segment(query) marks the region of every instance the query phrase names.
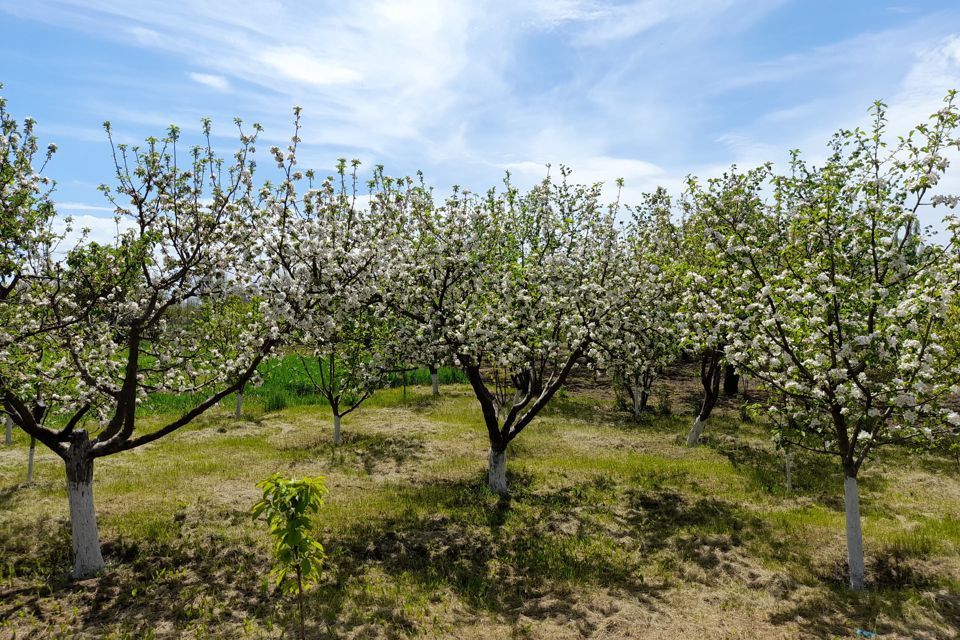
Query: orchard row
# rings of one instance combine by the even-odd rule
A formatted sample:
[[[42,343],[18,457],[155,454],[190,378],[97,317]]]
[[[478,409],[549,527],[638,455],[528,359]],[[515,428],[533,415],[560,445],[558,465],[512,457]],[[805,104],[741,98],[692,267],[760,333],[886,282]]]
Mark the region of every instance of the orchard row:
[[[960,390],[960,346],[952,337],[960,279],[956,223],[948,216],[949,237],[933,241],[918,219],[922,206],[957,204],[937,189],[951,148],[958,147],[958,111],[951,93],[940,111],[903,138],[889,139],[883,104],[874,105],[871,127],[837,133],[824,163],[812,167],[796,153],[783,173],[768,165],[701,181],[691,177],[680,195],[657,189],[632,206],[603,200],[600,185],[576,185],[564,167],[527,191],[504,185],[479,194],[458,188],[441,198],[419,178],[390,178],[379,166],[362,182],[357,162],[340,161],[334,176],[324,178],[298,168],[299,110],[288,147],[271,147],[263,170],[256,163],[260,126],[239,127],[239,149],[226,159],[213,152],[210,121],[203,122],[203,144],[185,150],[178,128],[138,146],[116,145],[106,124],[117,175],[102,191],[116,209],[119,232],[114,242],[64,245],[44,168],[57,149],[39,147],[33,121],[17,122],[0,102],[0,402],[14,424],[65,460],[76,577],[103,570],[93,498],[94,460],[145,445],[181,428],[230,395],[256,383],[258,365],[281,349],[312,360],[311,380],[330,403],[337,443],[342,418],[383,385],[387,372],[412,365],[459,367],[476,395],[489,438],[489,487],[506,493],[506,448],[535,418],[578,366],[608,373],[641,412],[657,375],[684,352],[699,357],[704,398],[687,439],[695,447],[716,403],[725,366],[748,373],[764,385],[772,439],[782,448],[799,447],[832,456],[844,471],[850,584],[862,589],[864,567],[857,478],[860,468],[880,445],[919,447],[957,442],[960,417],[943,405]],[[149,431],[138,426],[137,405],[158,392],[201,398],[192,409]]]

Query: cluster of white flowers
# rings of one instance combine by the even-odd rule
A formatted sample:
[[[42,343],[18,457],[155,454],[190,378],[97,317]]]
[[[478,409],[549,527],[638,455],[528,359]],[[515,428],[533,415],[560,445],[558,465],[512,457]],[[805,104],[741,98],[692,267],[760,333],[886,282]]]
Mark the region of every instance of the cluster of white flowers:
[[[256,135],[248,136],[233,165],[227,165],[211,151],[209,124],[205,123],[206,145],[191,150],[185,167],[178,164],[179,131],[173,127],[163,139],[148,139],[143,147],[113,146],[117,185],[100,189],[115,206],[116,216],[128,220],[111,245],[83,241],[73,248],[57,246],[58,238],[48,232],[53,209],[40,197],[27,198],[18,214],[28,233],[17,238],[4,226],[3,239],[25,258],[3,280],[11,291],[0,308],[5,343],[0,348],[0,398],[17,423],[60,455],[69,458],[73,431],[80,425],[96,433],[86,455],[96,457],[139,446],[180,427],[248,379],[273,343],[268,318],[254,311],[252,273],[242,259],[249,234],[249,206],[254,201],[248,155]],[[154,394],[197,394],[196,408],[154,432],[137,431],[137,405]],[[36,423],[33,408],[44,403],[66,424],[59,432]],[[17,175],[15,181],[36,195],[36,183]],[[13,209],[4,201],[4,214]],[[24,140],[34,140],[30,129]]]
[[[920,442],[943,432],[943,425],[953,424],[940,405],[960,379],[960,365],[946,341],[949,314],[960,292],[960,264],[957,244],[941,245],[926,240],[915,213],[948,164],[939,155],[958,125],[958,115],[951,98],[947,109],[891,149],[882,142],[883,119],[881,110],[874,131],[843,132],[834,139],[832,155],[823,167],[813,169],[795,156],[789,175],[754,181],[746,174],[732,174],[728,181],[697,192],[697,215],[713,232],[714,242],[729,248],[714,263],[721,272],[738,274],[736,286],[706,288],[735,319],[724,332],[726,358],[754,374],[775,392],[772,409],[778,440],[838,455],[847,474],[854,477],[871,450],[888,442]],[[731,189],[756,195],[771,193],[772,199],[756,209],[746,231],[734,208],[720,205]],[[953,196],[942,196],[937,202],[951,204]]]
[[[177,164],[178,129],[138,147],[115,145],[116,185],[101,189],[128,223],[112,245],[82,244],[57,261],[46,184],[32,165],[38,147],[31,122],[21,130],[0,105],[3,170],[13,177],[0,185],[4,212],[13,212],[0,244],[0,389],[5,407],[50,446],[62,449],[81,418],[100,421],[92,451],[99,456],[137,446],[172,431],[253,378],[261,358],[282,343],[315,360],[314,382],[336,408],[345,397],[348,411],[379,386],[390,369],[446,363],[462,367],[480,400],[493,447],[500,450],[532,420],[580,363],[612,373],[632,393],[648,393],[655,376],[684,349],[704,356],[701,377],[709,397],[724,360],[752,373],[778,393],[772,410],[780,438],[840,454],[854,468],[877,445],[924,435],[931,420],[954,425],[955,415],[942,413],[938,402],[960,382],[960,369],[943,336],[957,293],[957,245],[932,245],[917,224],[916,210],[947,166],[942,152],[957,124],[953,105],[892,150],[877,144],[880,131],[839,135],[827,165],[814,170],[795,157],[790,176],[775,176],[770,165],[687,186],[676,220],[672,202],[662,189],[648,196],[624,228],[619,203],[603,206],[599,186],[574,185],[566,168],[524,194],[511,185],[479,194],[458,189],[439,203],[421,179],[392,179],[376,168],[366,198],[358,197],[357,164],[341,160],[334,176],[321,180],[297,167],[299,110],[289,145],[268,150],[278,181],[256,184],[253,158],[259,127],[240,132],[240,149],[228,162],[216,156],[210,143],[210,122],[203,122],[207,143],[189,150],[187,166]],[[135,433],[136,404],[156,393],[199,394],[196,410],[151,434]],[[69,418],[64,432],[41,431],[28,414],[38,398]],[[934,201],[952,206],[951,195]]]

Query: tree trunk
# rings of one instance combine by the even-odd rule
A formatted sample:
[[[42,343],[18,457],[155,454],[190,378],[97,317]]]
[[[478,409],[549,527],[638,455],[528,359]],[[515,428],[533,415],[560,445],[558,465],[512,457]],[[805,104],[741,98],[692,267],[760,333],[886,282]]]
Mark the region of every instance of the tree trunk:
[[[793,488],[792,481],[792,452],[788,449],[785,453],[785,463],[786,485],[786,489],[787,493],[791,493]]]
[[[488,459],[488,486],[492,492],[503,495],[508,492],[506,477],[506,451],[497,451],[491,447]]]
[[[334,425],[334,445],[340,445],[342,440],[341,433],[341,416],[335,412],[333,419]]]
[[[90,455],[90,443],[87,433],[82,429],[71,434],[71,443],[65,460],[66,464],[67,488],[72,530],[72,543],[74,555],[73,578],[78,579],[93,575],[103,570],[105,565],[101,554],[93,491],[93,459]]]
[[[430,365],[429,369],[432,388],[432,394],[436,397],[440,395],[438,374],[438,370],[436,366]]]
[[[694,424],[689,433],[686,442],[687,447],[695,447],[699,445],[699,440],[706,425],[706,419],[702,419],[698,414]]]
[[[860,515],[858,486],[856,477],[845,473],[844,489],[849,580],[850,588],[855,591],[863,590],[865,578],[865,569],[861,519]]]
[[[632,401],[633,411],[635,417],[639,419],[642,410],[640,398],[640,393],[638,388],[635,384],[630,387],[630,393]]]
[[[736,373],[734,366],[730,364],[726,364],[724,368],[724,374],[723,385],[724,395],[729,396],[735,396],[739,390],[740,375]]]
[[[36,445],[36,441],[34,437],[30,437],[30,441],[28,457],[27,484],[32,484],[33,480],[34,461],[35,455]]]
[[[11,415],[7,414],[5,422],[5,445],[12,445],[12,439],[13,421]]]
[[[243,395],[242,391],[238,391],[236,395],[235,416],[237,418],[241,418],[242,416],[243,399]]]
[[[689,448],[698,446],[700,438],[713,409],[718,401],[721,373],[721,362],[723,354],[722,350],[712,350],[704,353],[701,357],[700,379],[704,391],[704,395],[700,410],[692,428],[687,437],[686,443]]]

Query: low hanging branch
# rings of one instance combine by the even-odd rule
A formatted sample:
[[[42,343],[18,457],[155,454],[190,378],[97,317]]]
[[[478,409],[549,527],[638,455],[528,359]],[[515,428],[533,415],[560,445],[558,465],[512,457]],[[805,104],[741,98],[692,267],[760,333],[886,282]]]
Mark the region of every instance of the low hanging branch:
[[[208,324],[198,311],[214,301],[250,295],[255,277],[247,269],[249,208],[253,199],[252,164],[248,157],[256,137],[240,131],[241,147],[229,164],[214,154],[210,141],[210,123],[204,121],[204,145],[189,150],[185,167],[180,165],[179,132],[174,126],[163,139],[149,138],[143,147],[114,146],[109,124],[105,125],[112,146],[117,186],[101,188],[114,207],[120,233],[111,245],[83,241],[58,262],[52,259],[56,238],[38,233],[36,256],[46,256],[6,294],[19,297],[19,315],[33,318],[31,334],[17,343],[14,353],[21,361],[30,354],[40,354],[41,365],[0,369],[0,399],[16,425],[61,457],[65,462],[73,532],[74,576],[88,575],[103,569],[92,492],[93,460],[151,443],[185,426],[254,377],[258,366],[279,340],[281,325],[265,309],[236,318],[239,348],[227,355],[207,341]],[[203,397],[189,411],[145,434],[137,430],[137,407],[155,392]],[[36,420],[29,397],[46,399],[57,430]]]

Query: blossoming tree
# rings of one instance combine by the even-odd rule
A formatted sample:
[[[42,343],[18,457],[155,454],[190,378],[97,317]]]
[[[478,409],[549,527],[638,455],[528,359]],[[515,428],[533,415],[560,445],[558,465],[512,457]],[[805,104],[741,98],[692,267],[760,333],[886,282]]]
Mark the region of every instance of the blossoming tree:
[[[614,212],[599,204],[600,186],[587,187],[568,184],[566,169],[560,182],[546,180],[525,194],[508,184],[504,192],[491,191],[481,197],[459,190],[438,208],[423,193],[399,213],[406,243],[391,266],[390,303],[397,312],[415,321],[413,326],[447,351],[463,370],[479,402],[489,437],[488,484],[492,491],[506,493],[506,448],[549,402],[584,356],[595,350],[594,332],[622,298],[618,297],[623,281]]]
[[[769,167],[762,167],[746,173],[731,172],[720,178],[711,179],[704,185],[691,178],[682,203],[684,214],[681,258],[673,267],[680,271],[684,280],[681,309],[684,329],[684,347],[700,357],[700,380],[704,395],[686,442],[689,447],[696,447],[719,398],[721,378],[725,368],[727,344],[742,327],[740,322],[744,284],[738,272],[730,268],[724,259],[724,248],[716,245],[714,224],[719,211],[730,220],[730,224],[744,231],[758,251],[758,261],[764,254],[762,248],[768,239],[757,226],[762,221],[763,209],[757,194],[769,171]]]
[[[206,344],[202,322],[169,322],[180,307],[243,292],[246,276],[236,258],[249,233],[245,220],[253,189],[250,158],[256,135],[241,134],[241,148],[230,163],[217,157],[210,144],[210,123],[204,122],[206,145],[184,153],[179,147],[180,133],[174,126],[163,139],[149,138],[143,147],[113,146],[117,186],[101,188],[124,223],[113,244],[86,243],[70,250],[62,260],[47,260],[31,280],[30,304],[21,312],[44,316],[45,330],[28,339],[24,348],[42,352],[43,367],[4,370],[0,382],[0,398],[17,425],[65,460],[76,577],[88,575],[103,569],[93,495],[94,460],[142,446],[178,430],[242,386],[279,337],[277,329],[250,315],[239,342],[245,347],[229,360]],[[202,397],[190,410],[151,430],[138,430],[137,405],[153,393],[176,393]],[[49,419],[42,423],[34,406],[38,392],[49,407]]]
[[[53,230],[55,211],[49,197],[54,186],[51,180],[42,175],[43,169],[56,150],[56,145],[50,144],[42,156],[33,120],[27,118],[21,126],[7,110],[5,99],[0,95],[0,380],[11,380],[27,371],[42,369],[43,343],[38,338],[54,324],[48,313],[44,313],[37,286],[44,270],[51,262],[53,252],[60,237]],[[6,413],[7,444],[13,422],[11,410],[4,403],[1,407]],[[42,390],[35,383],[31,389],[31,404],[42,400]]]
[[[621,243],[623,276],[627,289],[621,291],[624,297],[617,313],[608,316],[596,342],[602,355],[601,363],[629,398],[636,418],[646,408],[652,385],[663,369],[680,355],[681,328],[678,322],[679,284],[674,267],[678,258],[679,231],[671,219],[671,200],[664,189],[644,195],[644,203],[633,210],[633,218]]]
[[[332,412],[334,445],[341,442],[341,418],[354,410],[382,385],[388,368],[388,331],[378,279],[379,263],[385,257],[390,235],[385,212],[407,193],[406,182],[391,180],[378,166],[370,183],[370,197],[363,207],[358,197],[358,161],[338,160],[336,174],[315,184],[315,172],[297,169],[300,109],[295,109],[296,131],[285,153],[277,147],[270,149],[282,180],[262,189],[257,207],[260,232],[249,257],[263,275],[257,287],[275,316],[283,318],[292,331],[288,342],[302,353],[301,362],[314,387],[328,402]]]
[[[727,265],[741,274],[745,331],[733,333],[726,356],[775,392],[770,405],[779,441],[835,457],[843,471],[850,587],[857,590],[864,586],[865,574],[857,477],[865,461],[882,445],[920,443],[945,426],[960,424],[960,415],[941,408],[940,401],[957,388],[960,372],[957,361],[942,345],[948,309],[960,291],[960,266],[956,236],[947,244],[932,243],[919,222],[917,212],[924,204],[957,203],[949,196],[928,197],[948,165],[944,150],[957,144],[958,112],[951,93],[942,110],[892,145],[885,137],[885,108],[880,102],[874,106],[872,128],[841,132],[832,139],[830,156],[821,168],[810,167],[795,154],[788,175],[773,180],[773,199],[764,229],[740,225],[722,208],[710,208],[710,226]],[[762,232],[770,241],[758,246],[752,237]]]

